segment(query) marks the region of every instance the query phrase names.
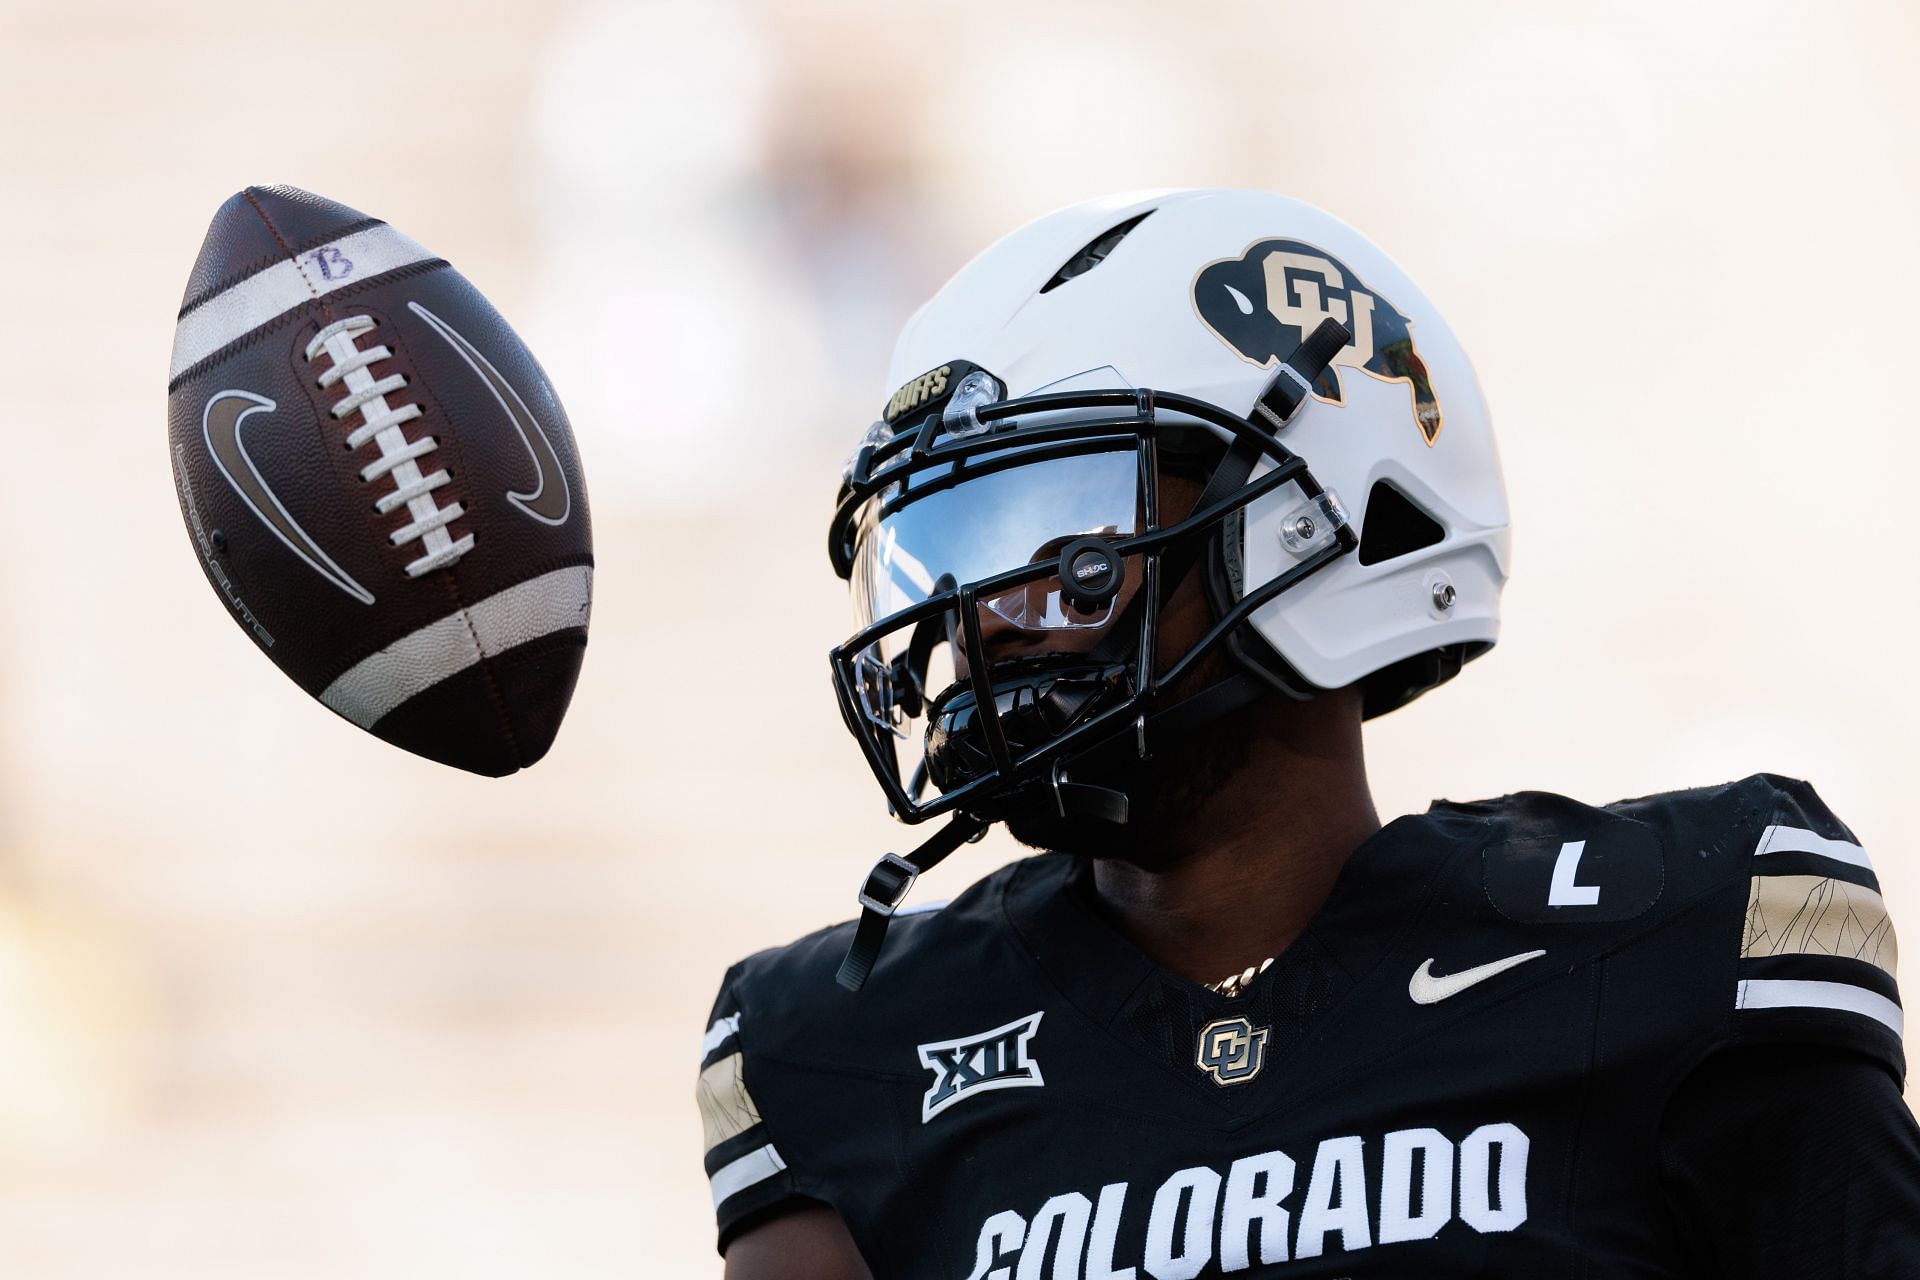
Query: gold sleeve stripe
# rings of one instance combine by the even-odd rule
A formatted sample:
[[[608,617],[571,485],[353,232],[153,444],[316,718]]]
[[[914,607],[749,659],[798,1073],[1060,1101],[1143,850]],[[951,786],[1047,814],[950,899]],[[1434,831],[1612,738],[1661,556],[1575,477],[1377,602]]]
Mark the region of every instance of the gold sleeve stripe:
[[[761,1123],[762,1118],[744,1084],[742,1053],[736,1052],[711,1064],[700,1073],[697,1089],[697,1098],[704,1128],[704,1150],[710,1151],[719,1144],[744,1132]]]
[[[1896,940],[1883,898],[1871,889],[1837,879],[1812,875],[1757,876],[1752,879],[1741,956],[1745,958],[1798,954],[1842,956],[1874,964],[1892,975],[1896,965]]]

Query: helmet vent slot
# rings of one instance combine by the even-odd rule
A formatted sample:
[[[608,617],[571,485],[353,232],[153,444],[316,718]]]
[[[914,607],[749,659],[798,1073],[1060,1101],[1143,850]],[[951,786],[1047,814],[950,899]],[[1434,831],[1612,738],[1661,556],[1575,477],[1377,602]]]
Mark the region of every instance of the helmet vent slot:
[[[1150,209],[1116,225],[1083,247],[1058,270],[1039,292],[1043,294],[1091,270],[1102,262],[1135,227],[1152,213]]]
[[[1360,564],[1369,566],[1405,555],[1440,542],[1446,536],[1442,525],[1398,489],[1385,481],[1376,481],[1370,492],[1365,512],[1361,541],[1357,554]]]

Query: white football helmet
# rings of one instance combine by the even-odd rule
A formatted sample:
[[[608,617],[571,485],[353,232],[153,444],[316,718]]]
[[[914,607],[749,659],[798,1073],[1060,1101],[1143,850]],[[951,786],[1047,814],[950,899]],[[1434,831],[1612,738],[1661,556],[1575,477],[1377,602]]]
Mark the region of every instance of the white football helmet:
[[[1495,642],[1508,559],[1508,510],[1487,409],[1471,364],[1434,306],[1390,258],[1339,219],[1289,197],[1242,190],[1183,190],[1114,196],[1063,209],[1018,229],[973,260],[907,323],[892,358],[887,405],[848,465],[829,542],[836,569],[852,582],[860,631],[831,655],[842,709],[899,818],[912,822],[952,811],[958,820],[913,856],[877,868],[861,901],[881,923],[914,874],[987,824],[1033,804],[1124,822],[1126,796],[1102,784],[1101,761],[1192,729],[1272,689],[1295,698],[1358,684],[1368,717],[1390,711],[1449,678]],[[1204,575],[1214,626],[1185,654],[1158,653],[1156,612],[1189,574]],[[1160,519],[1168,474],[1187,475],[1198,495],[1190,511]],[[1206,652],[1230,654],[1231,676],[1194,688]]]

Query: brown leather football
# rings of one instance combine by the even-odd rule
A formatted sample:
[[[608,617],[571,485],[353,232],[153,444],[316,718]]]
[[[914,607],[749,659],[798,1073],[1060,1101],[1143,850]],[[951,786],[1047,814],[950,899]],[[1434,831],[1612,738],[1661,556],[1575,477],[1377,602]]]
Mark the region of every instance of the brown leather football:
[[[217,211],[189,280],[176,331],[169,385],[169,427],[175,483],[192,545],[212,586],[238,624],[294,682],[341,716],[390,743],[448,765],[496,777],[530,765],[546,754],[566,713],[587,643],[593,564],[586,488],[567,417],[543,370],[495,309],[453,267],[379,220],[295,188],[246,188]]]

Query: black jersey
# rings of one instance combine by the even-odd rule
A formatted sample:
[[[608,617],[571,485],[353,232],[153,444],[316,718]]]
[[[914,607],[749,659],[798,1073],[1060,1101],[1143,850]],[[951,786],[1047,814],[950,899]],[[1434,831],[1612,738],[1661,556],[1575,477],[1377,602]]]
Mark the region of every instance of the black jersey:
[[[1160,969],[1102,919],[1084,860],[1049,854],[1009,865],[943,908],[900,917],[867,988],[851,995],[833,981],[850,932],[844,924],[744,961],[727,974],[706,1039],[699,1091],[720,1240],[809,1199],[835,1207],[877,1276],[974,1280],[1164,1280],[1235,1273],[1262,1277],[1668,1277],[1718,1274],[1920,1276],[1920,1142],[1898,1093],[1904,1074],[1892,931],[1865,853],[1804,783],[1766,777],[1598,808],[1535,792],[1395,820],[1357,850],[1304,935],[1233,999]],[[1825,1216],[1804,1231],[1792,1215]]]

